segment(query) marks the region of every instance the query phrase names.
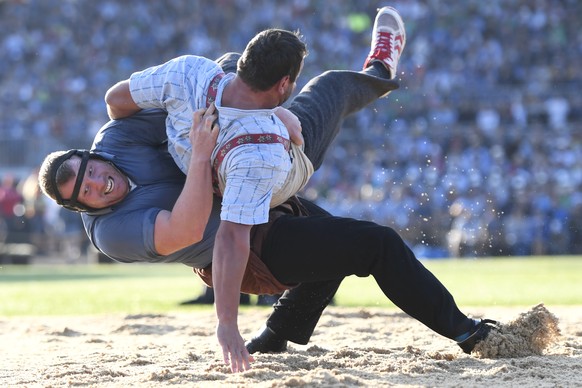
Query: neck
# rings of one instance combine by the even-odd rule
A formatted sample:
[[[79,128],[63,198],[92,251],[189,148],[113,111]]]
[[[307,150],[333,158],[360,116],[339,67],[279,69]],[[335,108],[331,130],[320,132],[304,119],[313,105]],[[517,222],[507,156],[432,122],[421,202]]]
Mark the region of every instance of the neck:
[[[239,109],[271,109],[278,106],[279,102],[272,90],[262,91],[253,90],[250,86],[237,76],[230,82],[226,86],[222,94],[221,105],[225,107],[229,107]]]

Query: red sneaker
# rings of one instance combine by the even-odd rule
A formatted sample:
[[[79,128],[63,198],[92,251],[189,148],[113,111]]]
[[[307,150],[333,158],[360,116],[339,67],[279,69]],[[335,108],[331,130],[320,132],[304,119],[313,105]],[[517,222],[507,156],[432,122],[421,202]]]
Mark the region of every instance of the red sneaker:
[[[373,61],[380,61],[390,72],[392,80],[396,75],[397,67],[400,56],[405,46],[406,40],[406,34],[403,20],[395,9],[391,7],[383,7],[378,11],[373,28],[373,35],[370,54],[366,59],[363,68],[368,68]]]

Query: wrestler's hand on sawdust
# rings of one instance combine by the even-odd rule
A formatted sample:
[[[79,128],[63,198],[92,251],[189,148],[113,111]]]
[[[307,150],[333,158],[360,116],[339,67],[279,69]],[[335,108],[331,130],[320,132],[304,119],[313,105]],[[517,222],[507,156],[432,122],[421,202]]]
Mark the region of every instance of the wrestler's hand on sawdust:
[[[254,359],[248,352],[245,346],[244,341],[240,334],[236,324],[225,324],[219,323],[216,330],[216,334],[223,353],[223,359],[225,364],[230,366],[231,371],[234,373],[242,372],[251,369],[250,363],[254,361]]]

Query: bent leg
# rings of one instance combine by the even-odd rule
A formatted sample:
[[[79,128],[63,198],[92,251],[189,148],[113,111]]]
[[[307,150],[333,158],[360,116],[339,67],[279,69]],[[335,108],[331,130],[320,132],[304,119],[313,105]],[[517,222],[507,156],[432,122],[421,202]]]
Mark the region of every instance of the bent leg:
[[[470,330],[474,323],[458,309],[453,297],[441,282],[419,262],[397,233],[392,229],[369,222],[330,216],[289,217],[283,216],[275,222],[263,247],[262,259],[277,279],[283,283],[320,282],[331,281],[351,275],[363,277],[372,275],[384,293],[392,302],[406,313],[441,335],[452,339]]]
[[[362,109],[377,99],[398,88],[399,84],[395,81],[390,79],[390,73],[381,65],[374,65],[361,72],[336,70],[326,72],[312,79],[291,102],[289,110],[299,117],[302,127],[302,132],[305,142],[305,153],[312,163],[317,170],[321,165],[327,150],[339,131],[342,120],[354,112]],[[237,61],[242,54],[230,52],[223,55],[215,60],[222,68],[225,73],[236,72]]]
[[[296,343],[301,344],[307,344],[324,310],[329,304],[333,298],[343,279],[330,281],[320,282],[309,282],[303,283],[291,290],[287,290],[274,306],[274,310],[268,319],[266,325],[279,336]]]
[[[332,300],[343,279],[343,278],[320,282],[305,282],[292,289],[286,291],[274,306],[273,311],[266,322],[266,326],[278,336],[290,341],[301,344],[307,344],[323,312]],[[307,200],[299,198],[303,206],[308,214],[330,215],[327,211]]]
[[[327,150],[339,131],[342,120],[349,115],[363,108],[380,97],[399,87],[398,83],[387,78],[383,78],[381,70],[371,67],[362,72],[348,71],[328,71],[310,81],[294,99],[289,108],[299,119],[301,123],[305,145],[304,152],[313,164],[316,170],[320,167]]]

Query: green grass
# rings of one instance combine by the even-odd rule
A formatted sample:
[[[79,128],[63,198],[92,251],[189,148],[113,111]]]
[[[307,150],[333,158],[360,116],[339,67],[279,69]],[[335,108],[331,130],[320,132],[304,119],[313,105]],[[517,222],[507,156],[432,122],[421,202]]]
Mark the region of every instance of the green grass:
[[[129,313],[162,312],[180,308],[179,302],[197,296],[203,285],[187,266],[162,264],[152,265],[139,265],[106,264],[104,265],[70,266],[3,266],[0,272],[0,293],[2,300],[0,307],[0,315],[65,315],[113,313],[120,312]]]
[[[189,268],[182,265],[159,264],[149,265],[131,264],[127,265],[107,264],[88,266],[0,266],[0,316],[37,315],[72,315],[118,313],[159,313],[196,308],[211,308],[210,306],[196,307],[180,307],[178,302],[197,296],[203,285]],[[542,302],[548,305],[582,305],[582,257],[548,257],[544,258],[517,258],[465,260],[436,260],[423,262],[449,289],[460,306],[528,306]],[[365,306],[394,307],[380,291],[373,278],[348,277],[343,283],[336,297],[336,306]]]
[[[424,265],[446,286],[460,306],[529,306],[542,302],[548,305],[582,305],[582,257],[561,257],[541,257],[441,260],[422,261]],[[337,300],[343,305],[357,305],[359,300],[365,301],[366,305],[393,306],[379,290],[372,278],[361,279],[350,277],[344,281]]]

